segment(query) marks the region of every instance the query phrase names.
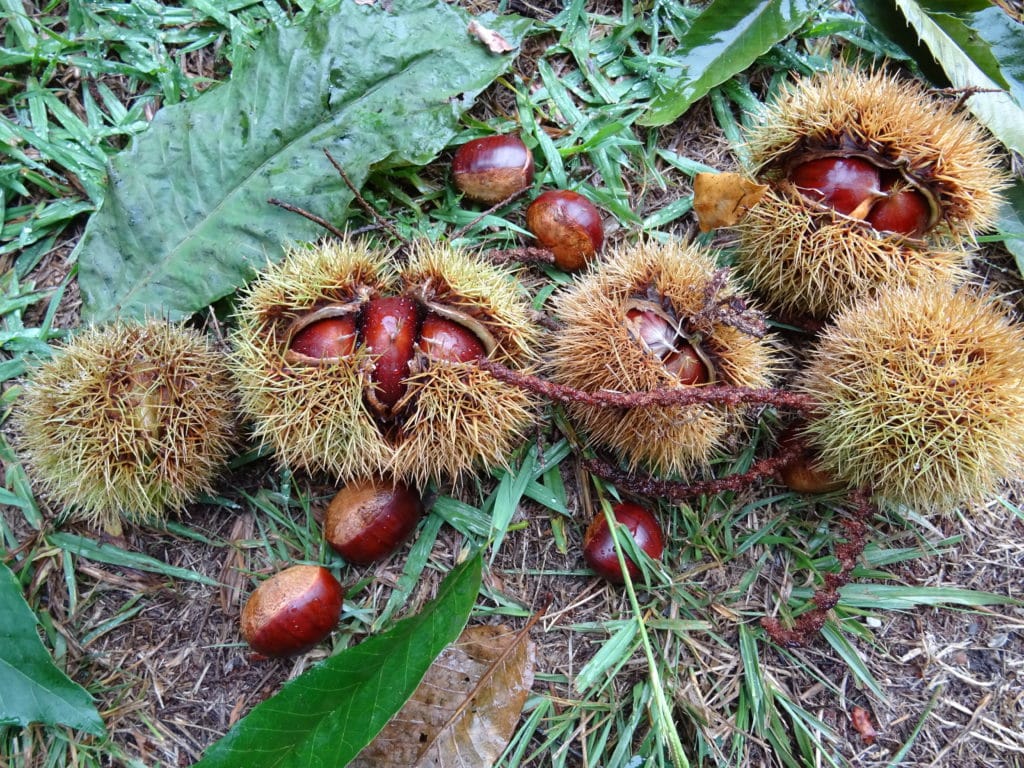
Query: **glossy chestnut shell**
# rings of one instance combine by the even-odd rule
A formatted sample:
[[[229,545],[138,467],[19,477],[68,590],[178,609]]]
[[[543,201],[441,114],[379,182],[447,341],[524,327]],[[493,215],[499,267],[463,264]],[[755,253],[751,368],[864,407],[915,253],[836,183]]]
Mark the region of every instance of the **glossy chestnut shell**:
[[[621,583],[625,580],[619,562],[606,516],[599,513],[586,530],[583,541],[583,556],[588,565],[600,576],[613,583]],[[640,548],[653,559],[660,559],[664,549],[664,542],[661,527],[657,519],[648,509],[629,502],[623,502],[613,507],[612,513],[616,522],[625,525]],[[640,575],[639,567],[627,555],[625,559],[627,570],[631,579]]]
[[[530,186],[534,176],[534,160],[531,152],[518,135],[510,134],[483,137],[469,141],[457,149],[452,161],[452,172],[455,185],[468,198],[490,204],[497,203]]]
[[[549,250],[554,256],[556,266],[565,271],[579,270],[589,263],[601,248],[604,241],[603,224],[600,213],[591,201],[581,194],[568,190],[548,190],[537,197],[526,210],[527,227],[545,249]]]
[[[297,654],[308,650],[327,637],[337,624],[341,614],[344,590],[328,569],[321,566],[297,565],[283,570],[261,583],[250,596],[241,613],[241,631],[244,638],[254,651],[268,657],[283,657]]]
[[[327,543],[350,563],[366,565],[386,557],[396,550],[414,530],[424,510],[420,494],[401,482],[391,483],[377,477],[348,484],[335,495],[327,510],[324,523],[324,533]]]

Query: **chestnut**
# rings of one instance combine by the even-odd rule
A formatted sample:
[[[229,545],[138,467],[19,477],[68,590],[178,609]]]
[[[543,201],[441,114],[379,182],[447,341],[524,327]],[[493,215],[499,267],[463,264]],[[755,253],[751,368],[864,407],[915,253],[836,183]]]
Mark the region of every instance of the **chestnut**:
[[[845,485],[816,466],[814,451],[808,446],[803,446],[794,459],[777,470],[779,478],[783,484],[793,491],[806,494],[826,493],[841,489]],[[789,426],[779,438],[779,451],[793,450],[802,439],[795,426]]]
[[[419,305],[415,300],[401,295],[374,299],[367,303],[364,313],[362,329],[364,345],[376,357],[371,377],[375,385],[374,393],[378,402],[392,409],[406,392],[406,382],[419,328]]]
[[[282,657],[297,654],[310,649],[326,637],[339,621],[345,591],[328,569],[321,566],[297,565],[285,569],[260,584],[246,602],[241,615],[241,634],[254,651],[268,657]]]
[[[912,188],[906,188],[888,194],[871,208],[866,220],[877,230],[883,232],[890,232],[913,236],[922,235],[929,227],[931,216],[931,209],[926,197]]]
[[[632,336],[648,351],[658,357],[665,369],[675,377],[680,385],[689,386],[709,383],[710,379],[708,367],[697,352],[677,330],[675,326],[664,312],[653,307],[645,309],[638,305],[631,307],[626,311],[626,326]]]
[[[446,319],[435,313],[429,312],[424,319],[420,332],[419,349],[430,359],[453,363],[467,362],[481,358],[485,353],[484,345],[469,329],[451,320]]]
[[[549,250],[554,256],[556,266],[564,271],[573,271],[583,268],[602,247],[604,239],[603,225],[600,213],[591,201],[581,194],[567,190],[550,190],[542,193],[531,203],[526,212],[527,227],[545,249]]]
[[[328,506],[324,523],[324,536],[329,545],[351,563],[365,566],[394,552],[413,531],[423,512],[423,505],[419,494],[401,482],[389,482],[379,478],[372,478],[348,484],[337,493]]]
[[[790,174],[789,179],[807,197],[822,203],[845,215],[858,215],[862,219],[867,210],[861,206],[870,206],[873,200],[880,196],[880,174],[878,168],[868,161],[854,157],[825,157],[805,162],[795,167]]]
[[[313,359],[340,358],[351,354],[355,350],[357,333],[355,318],[349,315],[319,319],[300,329],[292,338],[289,347],[290,351]]]
[[[622,583],[625,579],[621,569],[606,516],[602,514],[595,517],[586,530],[583,541],[583,558],[595,573],[613,583]],[[613,507],[612,513],[616,523],[625,525],[640,548],[653,559],[660,559],[664,548],[663,536],[659,522],[649,510],[636,504],[624,502]],[[636,578],[640,573],[638,566],[626,555],[625,562],[630,578]]]
[[[456,150],[452,163],[453,180],[457,188],[469,198],[489,204],[497,203],[530,186],[534,175],[534,160],[531,152],[518,135],[511,134],[484,137],[467,142]]]

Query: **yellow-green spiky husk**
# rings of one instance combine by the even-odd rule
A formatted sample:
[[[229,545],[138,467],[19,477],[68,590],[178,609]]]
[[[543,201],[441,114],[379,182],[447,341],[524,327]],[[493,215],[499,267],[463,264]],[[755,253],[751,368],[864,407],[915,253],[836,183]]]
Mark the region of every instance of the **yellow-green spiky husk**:
[[[844,310],[823,334],[797,387],[819,403],[817,414],[805,430],[808,440],[819,450],[822,469],[856,487],[870,486],[879,498],[924,509],[940,508],[978,499],[993,491],[999,481],[1020,471],[1024,462],[1024,329],[1008,320],[992,297],[937,282],[914,287],[891,287]]]
[[[131,521],[149,520],[180,509],[210,487],[230,454],[235,437],[230,379],[221,352],[212,348],[205,337],[192,329],[153,321],[145,324],[119,323],[107,327],[84,329],[30,376],[19,404],[18,422],[29,471],[46,495],[65,507],[68,517],[115,530],[121,518]]]
[[[250,288],[239,309],[233,361],[242,407],[253,423],[256,438],[273,447],[281,464],[313,471],[324,471],[343,482],[380,472],[422,484],[429,480],[454,479],[475,465],[501,462],[533,419],[533,399],[469,364],[433,363],[417,358],[396,423],[383,425],[374,414],[365,397],[372,360],[361,346],[348,358],[316,365],[290,363],[285,356],[289,330],[296,318],[315,306],[367,301],[378,296],[405,294],[420,301],[433,301],[470,314],[491,332],[497,345],[491,357],[515,367],[528,360],[539,333],[529,319],[529,298],[518,288],[513,274],[473,255],[444,245],[417,243],[412,246],[408,263],[399,271],[389,256],[354,240],[295,249],[280,264],[269,268]]]
[[[922,280],[940,279],[959,281],[966,277],[966,251],[948,243],[931,248],[894,235],[877,232],[871,226],[813,206],[802,195],[770,190],[737,226],[741,242],[736,254],[736,269],[771,306],[784,313],[825,318],[860,296],[870,294],[880,286],[903,283],[912,285]]]
[[[920,84],[879,72],[867,73],[847,68],[800,80],[787,89],[748,132],[748,146],[757,177],[774,188],[738,227],[740,240],[736,266],[773,305],[786,310],[824,317],[856,298],[889,283],[915,283],[936,274],[940,278],[960,276],[977,233],[993,227],[1008,178],[996,143],[970,116],[954,111],[949,102],[930,95]],[[942,209],[940,222],[919,239],[877,232],[867,224],[839,215],[805,199],[799,192],[779,183],[788,165],[804,157],[836,152],[871,157],[886,167],[899,168],[929,190]]]
[[[440,482],[445,479],[458,479],[475,468],[507,464],[509,456],[525,436],[527,430],[537,417],[538,403],[527,393],[499,381],[473,364],[433,363],[430,368],[410,380],[410,393],[413,398],[412,408],[404,421],[402,438],[397,444],[391,472],[422,487],[429,481]]]
[[[538,404],[534,396],[496,379],[473,364],[456,364],[420,361],[427,369],[409,380],[411,405],[403,424],[403,435],[396,449],[393,473],[422,485],[427,479],[458,478],[475,467],[503,464],[537,416]],[[441,304],[467,314],[486,327],[497,343],[489,358],[518,369],[532,362],[541,333],[530,317],[530,301],[512,271],[497,267],[474,254],[442,244],[423,242],[415,243],[400,274],[406,293],[424,302]]]
[[[713,257],[691,244],[643,242],[608,255],[599,265],[555,297],[555,310],[566,326],[555,335],[547,366],[552,380],[586,391],[640,392],[673,385],[673,379],[662,364],[630,337],[627,327],[627,302],[634,298],[661,297],[678,319],[693,317],[705,307],[707,289],[717,270]],[[594,442],[612,450],[631,470],[643,467],[660,474],[683,474],[706,464],[730,432],[742,427],[743,414],[740,410],[710,405],[625,410],[573,404],[569,413],[583,425]],[[719,383],[757,388],[769,384],[774,368],[772,342],[748,335],[732,326],[716,323],[702,341],[702,347],[713,362]],[[737,294],[728,286],[718,296]]]
[[[375,251],[362,241],[351,240],[294,247],[279,264],[269,266],[247,290],[237,310],[231,365],[236,380],[241,409],[252,422],[254,439],[273,448],[278,461],[286,466],[326,472],[340,478],[362,477],[389,470],[394,450],[383,438],[362,394],[369,383],[366,372],[368,358],[364,351],[331,364],[307,365],[287,361],[285,354],[293,323],[306,311],[325,305],[363,302],[394,290],[397,278],[387,252]]]

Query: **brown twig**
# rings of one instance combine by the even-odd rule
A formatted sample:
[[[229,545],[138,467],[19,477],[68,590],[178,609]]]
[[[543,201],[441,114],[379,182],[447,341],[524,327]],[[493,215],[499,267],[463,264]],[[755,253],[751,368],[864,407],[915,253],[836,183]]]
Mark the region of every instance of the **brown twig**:
[[[511,202],[520,197],[528,191],[531,187],[524,187],[489,207],[464,226],[452,233],[449,239],[451,241],[456,240],[463,236],[477,224],[489,215]]]
[[[695,331],[711,334],[716,324],[731,326],[752,337],[763,338],[767,332],[767,327],[763,313],[748,307],[744,299],[733,293],[722,293],[728,283],[729,269],[722,268],[716,271],[706,286],[704,294],[704,307],[689,320]]]
[[[751,486],[754,482],[774,474],[799,456],[802,446],[792,445],[783,448],[775,455],[757,460],[746,472],[694,483],[646,478],[636,478],[624,471],[599,459],[589,459],[583,462],[587,470],[612,483],[619,489],[650,497],[662,497],[674,502],[706,495],[714,495],[728,491],[738,492]]]
[[[328,150],[324,149],[324,154],[353,194],[354,198],[363,210],[398,242],[407,247],[409,243],[394,226],[377,212],[361,194],[344,169],[335,159]]]
[[[826,574],[823,587],[815,591],[811,599],[815,607],[798,617],[795,621],[792,629],[785,629],[777,618],[763,617],[760,622],[772,641],[784,647],[799,647],[807,645],[820,631],[827,619],[829,613],[840,601],[838,590],[850,581],[850,576],[866,545],[867,524],[876,510],[870,501],[870,493],[866,488],[853,493],[854,510],[842,522],[846,541],[835,546],[835,553],[840,565],[839,572]]]
[[[298,214],[324,228],[336,237],[343,239],[347,236],[345,232],[321,217],[307,210],[275,198],[270,198],[267,202],[290,212]]]
[[[478,364],[497,379],[543,396],[551,400],[566,403],[576,403],[601,407],[613,407],[631,409],[653,406],[684,406],[700,404],[718,404],[732,406],[744,404],[767,404],[811,413],[816,407],[814,402],[809,396],[772,388],[751,388],[719,385],[702,387],[674,387],[635,392],[621,392],[609,391],[589,392],[559,384],[511,369],[492,360],[481,359]]]

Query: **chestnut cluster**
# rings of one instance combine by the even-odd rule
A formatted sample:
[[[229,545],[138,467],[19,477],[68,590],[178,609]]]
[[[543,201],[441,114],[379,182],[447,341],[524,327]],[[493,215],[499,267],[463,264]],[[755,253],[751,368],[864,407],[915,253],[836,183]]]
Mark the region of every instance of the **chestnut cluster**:
[[[446,317],[408,296],[385,296],[371,299],[363,305],[346,305],[321,308],[310,312],[297,320],[288,344],[288,357],[294,361],[332,362],[354,355],[361,346],[372,361],[369,374],[373,387],[367,391],[367,400],[380,416],[393,416],[407,392],[407,380],[416,367],[415,358],[420,354],[429,361],[460,363],[478,359],[485,354],[485,342],[471,330],[453,318],[458,314],[453,310],[444,310]]]
[[[540,194],[526,209],[527,227],[543,248],[553,255],[555,266],[565,271],[579,270],[588,264],[603,245],[604,234],[601,216],[594,204],[582,194],[569,190],[549,190]],[[498,204],[525,190],[533,183],[534,161],[531,151],[517,134],[489,136],[469,141],[458,148],[452,160],[452,174],[455,185],[466,197],[487,204]]]
[[[932,201],[929,193],[895,169],[884,169],[865,158],[840,155],[815,159],[803,162],[791,169],[788,179],[805,197],[819,202],[846,216],[867,222],[878,231],[914,236],[920,236],[939,220],[938,204]]]

